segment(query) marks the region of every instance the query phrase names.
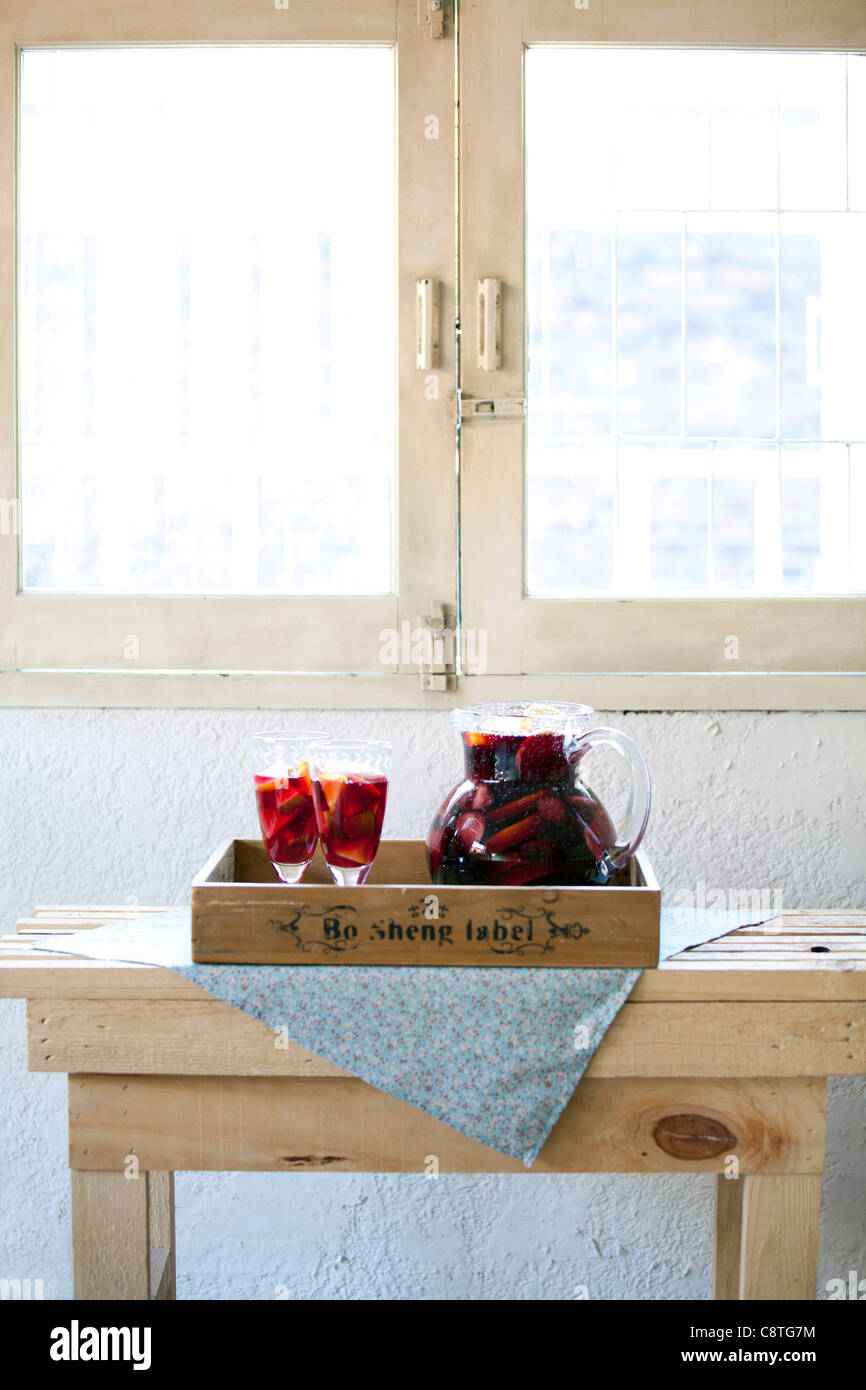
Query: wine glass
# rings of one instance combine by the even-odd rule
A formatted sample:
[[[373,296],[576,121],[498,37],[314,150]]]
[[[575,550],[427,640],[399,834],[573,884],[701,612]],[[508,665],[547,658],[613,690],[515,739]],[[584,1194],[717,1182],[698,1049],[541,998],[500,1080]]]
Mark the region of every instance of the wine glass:
[[[391,764],[391,743],[382,741],[338,739],[311,743],[309,751],[310,771],[316,820],[325,858],[335,882],[342,886],[362,885],[369,873],[379,845],[383,823]]]
[[[300,882],[314,854],[318,836],[308,762],[308,747],[314,740],[321,744],[328,736],[319,732],[278,730],[254,734],[252,742],[254,783],[260,825],[266,849],[277,873],[284,883],[293,884]]]

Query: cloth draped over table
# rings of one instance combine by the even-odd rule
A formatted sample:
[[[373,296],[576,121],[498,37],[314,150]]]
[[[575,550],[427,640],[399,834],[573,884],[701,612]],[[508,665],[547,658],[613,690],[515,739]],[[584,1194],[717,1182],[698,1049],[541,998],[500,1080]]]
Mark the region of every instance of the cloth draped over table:
[[[373,1086],[415,1106],[478,1141],[531,1166],[610,1026],[642,973],[641,969],[383,967],[193,964],[189,909],[169,909],[63,936],[62,945],[41,941],[35,948],[96,959],[164,966]],[[735,929],[773,917],[729,910],[662,909],[660,960]]]

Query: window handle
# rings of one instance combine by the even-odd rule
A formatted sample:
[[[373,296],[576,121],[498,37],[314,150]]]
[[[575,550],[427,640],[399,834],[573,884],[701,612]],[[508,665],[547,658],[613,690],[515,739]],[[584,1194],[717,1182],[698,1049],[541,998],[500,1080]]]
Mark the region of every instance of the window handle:
[[[439,280],[430,278],[417,280],[416,311],[416,365],[419,370],[429,371],[439,366],[440,339]]]
[[[478,281],[477,317],[477,340],[478,346],[477,365],[480,370],[489,371],[499,370],[502,365],[502,280],[493,278],[486,278]]]

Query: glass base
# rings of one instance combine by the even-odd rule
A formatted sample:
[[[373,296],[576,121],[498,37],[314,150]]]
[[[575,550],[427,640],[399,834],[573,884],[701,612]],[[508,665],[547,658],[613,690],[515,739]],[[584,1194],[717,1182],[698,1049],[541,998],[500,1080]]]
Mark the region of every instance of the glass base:
[[[356,886],[364,883],[372,867],[372,864],[362,865],[350,868],[334,866],[329,863],[328,867],[336,884],[343,887],[348,886]]]
[[[294,885],[300,882],[311,861],[310,860],[300,863],[290,863],[282,864],[272,861],[275,870],[283,883],[290,885]]]

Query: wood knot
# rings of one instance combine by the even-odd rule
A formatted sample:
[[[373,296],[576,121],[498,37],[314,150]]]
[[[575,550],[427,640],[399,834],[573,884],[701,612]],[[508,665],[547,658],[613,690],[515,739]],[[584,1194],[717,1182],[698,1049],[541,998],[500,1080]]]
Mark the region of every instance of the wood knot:
[[[697,1161],[714,1158],[733,1151],[737,1144],[736,1136],[731,1133],[723,1123],[706,1116],[695,1114],[675,1114],[664,1117],[656,1123],[653,1130],[654,1141],[667,1154],[677,1159]]]
[[[551,889],[547,889],[541,892],[542,901],[552,903],[558,901],[558,891]]]

